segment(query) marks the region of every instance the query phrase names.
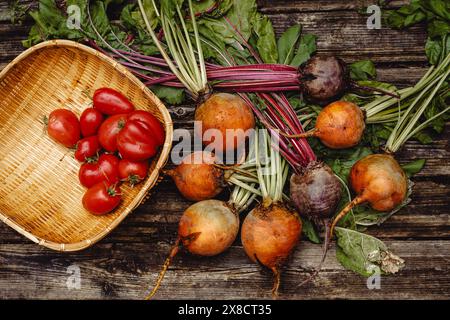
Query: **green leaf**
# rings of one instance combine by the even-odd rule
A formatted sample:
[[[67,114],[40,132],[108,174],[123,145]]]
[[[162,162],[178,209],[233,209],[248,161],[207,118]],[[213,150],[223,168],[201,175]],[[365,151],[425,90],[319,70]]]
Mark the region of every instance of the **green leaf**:
[[[415,13],[422,10],[421,2],[422,2],[421,0],[417,1],[412,0],[410,4],[404,6],[398,9],[397,12],[405,16],[414,14]]]
[[[22,45],[26,48],[29,48],[43,40],[38,26],[37,25],[33,25],[30,30],[28,35],[27,39],[22,41]]]
[[[428,60],[431,64],[436,65],[439,63],[442,52],[442,41],[440,40],[434,40],[430,38],[428,38],[426,43],[425,46],[425,50]]]
[[[321,241],[320,238],[312,222],[308,219],[304,217],[302,217],[302,231],[305,236],[312,242],[317,244],[322,242]]]
[[[387,18],[388,24],[395,28],[405,28],[423,21],[427,19],[428,25],[427,29],[429,37],[433,38],[446,35],[450,32],[450,6],[448,1],[440,0],[413,0],[410,5],[406,5],[397,10],[390,11]]]
[[[447,102],[450,96],[449,85],[447,84],[442,86],[442,88],[438,93],[433,99],[431,103],[426,109],[423,116],[427,119],[429,119],[433,117],[439,113],[445,110],[448,106]],[[438,133],[442,133],[445,127],[446,121],[450,119],[450,113],[448,112],[433,120],[427,125],[431,128]]]
[[[316,51],[316,36],[311,34],[304,34],[306,35],[302,35],[298,46],[297,51],[293,59],[290,64],[291,65],[295,67],[298,67],[310,59],[310,58]]]
[[[339,262],[346,268],[366,277],[371,276],[378,269],[380,273],[389,274],[394,274],[404,267],[404,260],[392,253],[383,242],[376,238],[363,233],[352,230],[338,227],[335,230],[337,238],[337,247],[336,256]]]
[[[277,47],[278,45],[278,62],[281,64],[290,64],[294,56],[296,45],[300,37],[301,31],[301,25],[294,25],[286,30],[281,36],[278,40]]]
[[[423,130],[412,136],[416,139],[422,144],[430,144],[433,142],[433,138],[426,132]]]
[[[176,9],[178,5],[181,8],[184,2],[184,0],[160,0],[160,13],[164,13],[167,16],[171,18],[174,18],[175,14],[176,16],[177,9]]]
[[[434,37],[443,36],[449,33],[450,33],[450,23],[441,20],[437,20],[437,19],[430,22],[429,22],[427,30],[428,32],[429,37],[433,38]]]
[[[420,172],[424,166],[426,162],[426,160],[424,159],[420,159],[416,160],[407,164],[405,164],[401,166],[409,178],[416,174]]]
[[[416,2],[409,5],[404,6],[399,9],[395,11],[390,11],[387,17],[387,21],[390,26],[399,29],[407,27],[420,22],[426,19],[428,15],[424,11],[420,3]]]
[[[418,11],[414,13],[405,17],[402,28],[403,27],[408,27],[423,21],[427,18],[426,14],[421,11]]]
[[[236,37],[236,34],[232,28],[228,24],[224,18],[218,20],[208,17],[203,17],[197,21],[199,26],[199,31],[201,35],[209,39],[214,38],[216,42],[221,42],[230,45],[235,45],[239,42]]]
[[[106,4],[101,1],[96,1],[91,4],[91,15],[93,23],[95,26],[97,30],[102,36],[106,36],[111,30],[110,23],[106,12],[107,8],[107,4]]]
[[[421,5],[421,4],[416,2],[409,5],[404,6],[397,10],[389,11],[387,18],[387,22],[391,27],[399,29],[404,28],[423,21],[428,18],[428,13]]]
[[[201,1],[192,1],[193,9],[197,16],[200,15],[205,15],[209,17],[218,18],[225,14],[229,11],[233,4],[232,0],[205,0]]]
[[[386,21],[387,21],[387,24],[394,28],[399,29],[403,28],[404,26],[405,17],[395,11],[390,11],[388,14]]]
[[[221,42],[234,47],[242,49],[241,41],[240,37],[234,29],[235,27],[243,39],[248,42],[253,32],[253,25],[254,19],[257,14],[257,9],[255,0],[233,0],[233,5],[227,13],[226,17],[219,18],[219,19],[207,16],[199,18],[197,24],[204,27],[200,29],[201,34],[209,39],[215,38],[214,42]]]
[[[256,44],[256,48],[263,62],[268,63],[276,63],[278,59],[277,44],[276,46],[275,33],[272,24],[269,18],[258,13],[255,17],[254,26],[254,32],[257,37]]]
[[[121,12],[120,19],[123,24],[127,29],[137,31],[141,33],[141,35],[145,35],[145,37],[149,37],[147,33],[146,26],[144,20],[143,20],[141,11],[136,3],[125,5]],[[160,21],[151,0],[142,0],[144,10],[149,20],[151,27],[154,29],[159,25]]]
[[[368,147],[364,147],[355,149],[352,154],[348,155],[345,159],[335,159],[327,162],[332,169],[343,181],[347,181],[351,169],[354,164],[359,160],[363,158],[368,155],[372,154],[372,152]]]
[[[385,144],[392,132],[394,126],[397,120],[395,120],[390,124],[372,124],[367,126],[363,137],[362,142],[370,144],[372,150],[377,151],[379,150],[381,146]]]
[[[185,93],[184,89],[180,88],[166,87],[168,86],[166,86],[155,85],[151,87],[151,89],[159,98],[163,100],[169,104],[173,104],[175,105],[180,104],[184,101],[185,97]]]
[[[66,0],[61,8],[57,7],[54,0],[40,0],[38,10],[31,11],[30,14],[36,24],[31,28],[28,39],[23,42],[24,46],[30,46],[45,40],[59,38],[68,39],[76,41],[80,41],[89,38],[100,42],[93,30],[88,19],[87,4],[86,0]],[[106,12],[107,8],[111,1],[91,1],[90,10],[93,23],[100,34],[106,37],[109,36],[112,29]],[[77,5],[81,11],[81,29],[67,27],[67,14],[65,10],[69,5]],[[121,3],[123,0],[116,0],[115,3]],[[115,32],[119,30],[115,29]]]
[[[437,16],[438,16],[445,20],[450,20],[450,6],[448,1],[440,0],[429,0],[427,1],[421,1],[423,7],[432,12]]]
[[[374,63],[370,60],[364,60],[353,63],[349,66],[350,70],[350,75],[353,80],[367,80],[372,79],[376,77],[376,69]]]
[[[255,0],[233,0],[233,7],[227,12],[227,17],[233,26],[237,28],[246,41],[248,41],[252,33],[252,23],[257,11],[257,6]]]

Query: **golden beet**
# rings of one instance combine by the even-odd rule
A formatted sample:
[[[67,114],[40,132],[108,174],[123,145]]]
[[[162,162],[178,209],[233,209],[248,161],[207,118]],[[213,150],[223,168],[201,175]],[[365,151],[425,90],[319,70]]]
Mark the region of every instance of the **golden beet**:
[[[181,219],[179,225],[178,233],[186,249],[193,254],[204,256],[211,256],[219,254],[229,248],[236,238],[239,230],[239,220],[238,215],[233,212],[224,202],[217,200],[207,200],[198,202],[186,209]],[[194,238],[190,237],[195,234]]]
[[[361,139],[365,129],[365,124],[364,115],[361,109],[356,105],[350,102],[342,101],[337,101],[326,106],[317,117],[315,136],[319,138],[323,144],[330,148],[335,149],[349,148],[358,144]]]
[[[370,204],[373,209],[380,211],[390,211],[403,202],[407,193],[408,181],[405,173],[396,160],[391,155],[385,154],[374,154],[366,157],[355,163],[350,172],[350,183],[354,191],[361,197]]]
[[[245,132],[255,127],[255,119],[251,109],[238,95],[223,93],[217,93],[212,95],[196,109],[195,116],[195,121],[201,121],[202,125],[202,132],[195,133],[201,135],[204,146],[213,143],[217,150],[222,150],[223,152],[232,151],[241,146],[245,141]],[[211,129],[216,129],[221,135],[219,140],[215,141],[215,137],[208,137],[207,131]],[[229,130],[227,138],[227,130]],[[211,130],[209,134],[213,134]],[[205,137],[205,132],[207,133]]]
[[[181,194],[187,199],[193,201],[199,201],[213,198],[221,192],[225,183],[223,170],[215,166],[216,160],[215,156],[208,152],[197,151],[185,157],[182,161],[182,163],[175,168],[166,172],[170,176],[171,176]]]

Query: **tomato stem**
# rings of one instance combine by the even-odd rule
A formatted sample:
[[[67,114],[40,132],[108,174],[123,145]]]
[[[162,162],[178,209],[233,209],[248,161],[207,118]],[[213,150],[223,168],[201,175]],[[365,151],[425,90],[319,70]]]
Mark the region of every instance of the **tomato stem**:
[[[128,182],[130,183],[131,187],[133,187],[137,184],[141,182],[144,179],[141,179],[138,175],[134,174],[130,174],[128,178]]]

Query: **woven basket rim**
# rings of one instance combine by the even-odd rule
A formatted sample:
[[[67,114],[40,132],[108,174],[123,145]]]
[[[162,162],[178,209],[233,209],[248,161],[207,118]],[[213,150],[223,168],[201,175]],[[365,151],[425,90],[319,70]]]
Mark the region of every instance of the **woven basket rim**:
[[[118,62],[95,49],[73,41],[67,40],[57,39],[43,42],[36,45],[24,51],[8,64],[4,69],[0,71],[0,81],[19,63],[37,51],[55,47],[64,47],[77,49],[96,56],[126,77],[144,92],[147,97],[154,102],[161,114],[166,135],[165,141],[159,155],[159,157],[153,170],[142,185],[140,191],[129,205],[123,209],[122,213],[115,218],[108,227],[93,237],[79,242],[69,243],[58,243],[41,238],[26,230],[22,226],[10,219],[7,215],[0,211],[0,220],[35,243],[54,250],[66,252],[77,251],[88,248],[106,236],[126,218],[128,214],[139,206],[153,187],[157,184],[161,170],[167,163],[172,145],[173,133],[173,123],[169,112],[165,106],[153,92],[126,68]]]

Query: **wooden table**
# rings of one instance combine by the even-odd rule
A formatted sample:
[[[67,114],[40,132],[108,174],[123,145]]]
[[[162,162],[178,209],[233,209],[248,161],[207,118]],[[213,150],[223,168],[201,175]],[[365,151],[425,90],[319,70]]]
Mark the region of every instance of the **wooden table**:
[[[91,248],[77,253],[58,253],[35,245],[5,225],[0,223],[0,298],[66,299],[141,299],[153,283],[175,237],[179,217],[189,203],[181,198],[170,180],[164,179],[149,200],[134,212],[106,238]],[[334,249],[329,253],[323,270],[314,282],[301,289],[294,288],[317,265],[321,252],[320,247],[303,240],[284,271],[280,299],[394,299],[450,299],[450,183],[449,146],[450,132],[448,124],[445,133],[436,137],[434,143],[429,146],[410,141],[398,156],[402,163],[421,158],[427,159],[426,167],[414,179],[415,184],[412,203],[381,226],[370,229],[370,233],[382,239],[396,253],[406,260],[406,268],[396,276],[382,277],[380,290],[368,290],[365,278],[346,270],[336,261]],[[426,34],[423,26],[414,27],[407,31],[395,31],[385,27],[380,30],[367,30],[366,18],[357,12],[376,1],[323,1],[258,0],[261,10],[271,18],[278,34],[292,24],[301,23],[306,31],[318,35],[318,47],[321,52],[337,54],[348,62],[371,58],[376,63],[379,79],[403,86],[413,84],[424,74],[427,65],[424,50]],[[157,297],[163,299],[190,298],[194,299],[251,298],[270,298],[271,274],[248,260],[239,240],[225,253],[215,258],[195,258],[185,253],[179,254],[168,272]],[[0,5],[0,69],[22,51],[21,40],[25,38],[32,22],[27,21],[22,25],[11,25],[5,0]],[[169,107],[177,127],[191,127],[194,106]],[[67,282],[71,266],[78,266],[81,273],[81,289],[68,289]],[[392,1],[390,6],[398,6],[408,1]]]

